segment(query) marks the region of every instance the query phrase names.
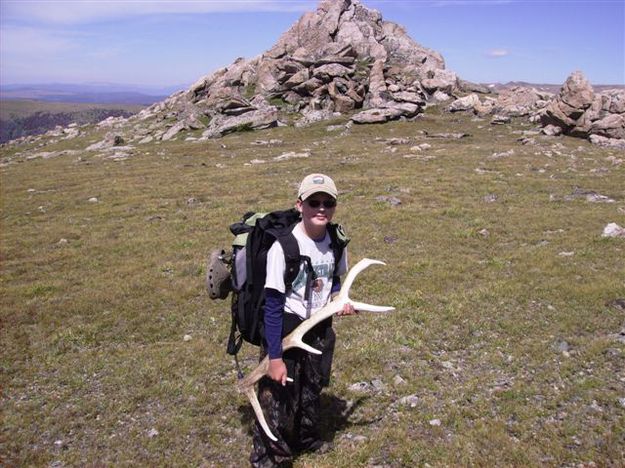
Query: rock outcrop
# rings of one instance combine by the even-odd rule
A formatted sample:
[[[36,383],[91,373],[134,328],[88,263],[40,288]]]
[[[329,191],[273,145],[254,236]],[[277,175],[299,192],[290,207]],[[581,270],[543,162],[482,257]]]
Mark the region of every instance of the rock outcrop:
[[[516,86],[502,90],[498,95],[493,110],[496,114],[501,114],[513,117],[522,116],[528,116],[543,108],[548,105],[551,99],[553,99],[553,94],[540,91],[532,87],[527,87]]]
[[[248,60],[240,58],[230,65],[200,79],[190,88],[148,108],[130,120],[139,141],[165,140],[176,138],[179,133],[193,129],[204,128],[203,138],[217,137],[233,131],[266,128],[279,125],[281,117],[290,112],[297,125],[303,125],[340,114],[353,113],[353,123],[367,123],[414,117],[421,113],[427,101],[437,101],[458,89],[459,81],[455,73],[446,69],[441,55],[414,42],[400,25],[383,20],[378,11],[367,8],[357,0],[323,0],[315,11],[304,14],[291,28],[282,35],[273,47],[260,56]]]
[[[495,97],[487,96],[482,100],[475,92],[459,98],[450,103],[447,109],[452,112],[463,111],[470,111],[481,117],[488,115],[515,117],[532,115],[548,105],[551,99],[553,99],[553,94],[539,91],[532,87],[515,86],[502,89]]]
[[[612,142],[608,140],[625,140],[625,90],[621,89],[608,90],[601,93],[595,93],[591,85],[581,72],[577,71],[569,76],[555,99],[551,101],[540,115],[540,121],[545,127],[550,125],[559,127],[564,134],[589,139],[595,143],[619,147],[623,145],[619,142]],[[593,135],[600,138],[590,138]]]
[[[563,134],[576,137],[587,138],[594,144],[616,148],[625,148],[625,89],[610,89],[595,94],[591,85],[581,72],[577,71],[569,76],[557,96],[551,93],[539,91],[533,87],[515,86],[501,90],[496,97],[486,96],[482,99],[475,92],[456,99],[445,107],[449,112],[469,111],[481,117],[492,115],[492,123],[505,123],[508,117],[529,117],[530,121],[542,124],[544,135],[555,136]]]

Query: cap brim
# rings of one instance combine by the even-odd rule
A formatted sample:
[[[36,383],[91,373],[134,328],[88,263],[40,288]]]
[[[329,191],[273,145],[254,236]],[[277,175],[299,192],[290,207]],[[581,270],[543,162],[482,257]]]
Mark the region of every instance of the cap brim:
[[[336,199],[338,194],[330,189],[318,188],[317,187],[313,190],[309,190],[302,193],[299,197],[301,200],[305,200],[311,196],[317,193],[324,193],[330,196],[335,199]]]

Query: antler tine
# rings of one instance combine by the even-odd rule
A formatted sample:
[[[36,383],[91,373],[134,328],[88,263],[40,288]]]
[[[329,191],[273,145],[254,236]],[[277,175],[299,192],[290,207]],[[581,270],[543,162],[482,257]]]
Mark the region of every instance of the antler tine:
[[[237,382],[237,388],[239,392],[245,394],[251,405],[258,421],[264,431],[271,440],[276,441],[278,440],[271,431],[267,423],[254,388],[256,382],[266,375],[268,369],[269,361],[268,355],[266,356],[253,371],[248,374],[245,378],[241,379]]]
[[[364,258],[351,268],[346,277],[342,285],[341,289],[339,293],[339,298],[343,298],[347,299],[353,282],[357,275],[361,273],[365,269],[374,264],[385,265],[385,263],[381,261]]]
[[[350,299],[349,303],[351,303],[355,310],[361,311],[378,312],[389,312],[395,310],[395,307],[385,306],[378,306],[360,302],[352,301]]]
[[[303,342],[304,335],[322,321],[343,310],[344,304],[351,303],[355,309],[374,312],[388,312],[394,310],[394,307],[380,306],[351,301],[349,297],[349,291],[356,276],[369,266],[376,264],[386,265],[385,263],[377,260],[367,259],[361,259],[348,273],[337,297],[326,305],[305,321],[282,340],[282,347],[284,351],[297,347],[314,354],[322,354],[322,352]],[[252,406],[259,423],[266,434],[272,441],[278,441],[270,430],[265,418],[257,396],[254,390],[255,383],[267,374],[269,359],[267,355],[249,375],[237,383],[238,390],[246,395]]]
[[[242,390],[243,392],[248,398],[256,415],[260,425],[269,438],[274,441],[278,440],[276,436],[272,433],[267,423],[265,418],[253,385]]]

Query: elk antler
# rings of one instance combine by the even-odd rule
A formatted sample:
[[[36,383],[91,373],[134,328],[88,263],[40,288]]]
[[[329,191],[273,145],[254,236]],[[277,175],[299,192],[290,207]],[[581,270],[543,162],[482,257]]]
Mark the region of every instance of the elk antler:
[[[322,354],[320,351],[303,342],[304,335],[319,323],[343,310],[345,304],[350,303],[357,310],[376,312],[386,312],[394,310],[394,307],[378,306],[352,301],[349,297],[349,291],[356,276],[365,269],[371,265],[377,264],[384,265],[384,262],[368,259],[362,259],[348,273],[337,297],[300,324],[299,326],[283,339],[282,344],[283,352],[295,346],[314,354]],[[269,362],[269,356],[265,357],[256,368],[246,377],[238,381],[237,386],[238,391],[246,395],[250,402],[261,426],[270,439],[277,442],[277,439],[270,430],[267,423],[254,388],[255,383],[265,376],[268,370]]]

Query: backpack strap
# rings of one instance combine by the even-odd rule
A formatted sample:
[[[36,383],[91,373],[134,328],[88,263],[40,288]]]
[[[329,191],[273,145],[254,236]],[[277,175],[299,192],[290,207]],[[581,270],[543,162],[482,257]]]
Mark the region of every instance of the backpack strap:
[[[241,334],[236,337],[237,325],[235,317],[236,310],[232,310],[232,315],[231,326],[227,346],[227,353],[231,355],[236,356],[240,349],[242,345],[243,338]],[[233,308],[237,306],[233,304]]]
[[[312,292],[312,286],[317,277],[312,264],[311,258],[300,254],[299,245],[292,231],[292,228],[278,236],[276,236],[276,240],[280,243],[284,253],[285,263],[285,271],[284,275],[285,293],[287,295],[291,292],[293,283],[299,274],[301,264],[303,263],[306,276],[306,281],[304,298],[307,302],[309,300]]]
[[[333,277],[335,276],[339,266],[340,261],[346,247],[350,241],[345,232],[343,228],[340,224],[333,223],[329,223],[327,227],[330,237],[331,241],[330,246],[333,252],[335,263]]]
[[[291,291],[293,282],[294,282],[299,272],[301,259],[299,247],[297,240],[293,234],[292,229],[287,232],[283,232],[276,236],[276,239],[280,244],[284,253],[285,261],[285,272],[284,276],[285,290],[286,295]]]

